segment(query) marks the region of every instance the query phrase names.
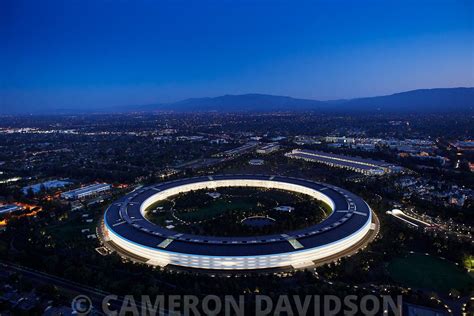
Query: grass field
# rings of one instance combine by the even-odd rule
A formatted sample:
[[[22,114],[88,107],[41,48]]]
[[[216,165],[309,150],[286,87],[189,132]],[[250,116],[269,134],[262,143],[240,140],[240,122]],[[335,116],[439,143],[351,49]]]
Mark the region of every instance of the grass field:
[[[170,197],[166,200],[157,202],[147,208],[146,217],[150,222],[163,226],[173,225],[173,230],[183,233],[203,234],[225,236],[232,234],[236,236],[254,236],[264,232],[268,234],[273,233],[272,229],[276,232],[298,229],[307,225],[318,223],[325,218],[330,212],[329,206],[306,195],[280,190],[255,188],[251,187],[225,187],[219,189],[220,197],[214,198],[208,195],[209,189],[197,190],[183,193]],[[242,218],[256,215],[269,216],[274,219],[273,225],[255,226],[242,224]],[[295,212],[277,212],[274,208],[282,205],[289,205],[295,208]]]
[[[456,289],[462,291],[474,288],[474,281],[471,276],[450,262],[436,257],[420,254],[410,254],[409,256],[394,259],[388,266],[389,273],[394,280],[408,286],[418,288],[430,289],[443,292],[447,292],[451,289]]]
[[[96,226],[97,225],[95,222],[91,223],[85,223],[79,220],[73,220],[75,221],[68,222],[58,225],[54,227],[48,228],[48,232],[55,237],[63,241],[67,241],[75,239],[81,236],[84,236],[90,234],[95,234]],[[90,231],[85,234],[80,232],[83,229],[89,229]]]
[[[197,211],[185,212],[180,212],[176,213],[176,216],[183,220],[193,222],[197,221],[206,220],[214,217],[219,216],[227,212],[237,210],[245,210],[255,208],[256,204],[249,201],[227,201],[223,199],[215,201],[201,208]]]

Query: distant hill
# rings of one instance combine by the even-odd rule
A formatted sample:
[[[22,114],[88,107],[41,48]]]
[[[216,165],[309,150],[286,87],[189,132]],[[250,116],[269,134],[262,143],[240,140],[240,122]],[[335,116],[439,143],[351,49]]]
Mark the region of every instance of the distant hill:
[[[178,111],[210,111],[227,112],[254,111],[277,111],[300,110],[308,110],[317,109],[326,105],[326,102],[306,99],[300,99],[284,96],[279,96],[260,94],[244,94],[242,95],[227,95],[215,97],[199,98],[193,98],[173,103],[148,106],[145,108],[152,109],[162,109]]]
[[[407,113],[433,113],[474,112],[474,88],[439,88],[435,89],[425,89],[415,90],[382,96],[342,100],[318,101],[319,100],[299,99],[290,97],[259,94],[227,95],[210,98],[195,98],[167,104],[147,105],[136,109],[144,110],[169,110],[181,112],[206,112],[210,111],[225,112],[240,112],[249,111],[260,112],[283,111],[304,111],[311,110],[327,112],[360,112]]]
[[[449,112],[474,112],[474,88],[439,88],[437,89],[427,89],[415,90],[384,96],[354,99],[343,102],[339,105],[341,110],[348,111],[360,111],[365,112],[369,111],[390,112],[436,113]]]
[[[172,103],[127,106],[78,109],[62,108],[29,110],[25,108],[16,108],[0,107],[0,114],[67,114],[114,113],[168,111],[181,112],[264,112],[287,111],[315,111],[340,114],[345,113],[467,113],[474,114],[474,87],[467,88],[443,88],[414,90],[390,95],[352,99],[322,101],[306,99],[300,99],[291,97],[259,94],[228,95],[213,97],[188,99]]]

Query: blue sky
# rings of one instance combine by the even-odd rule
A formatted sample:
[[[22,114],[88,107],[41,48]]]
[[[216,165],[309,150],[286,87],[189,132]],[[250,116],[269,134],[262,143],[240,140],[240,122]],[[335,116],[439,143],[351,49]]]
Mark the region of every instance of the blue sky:
[[[38,1],[0,0],[0,101],[2,107],[31,110],[49,108],[74,108],[81,109],[175,101],[190,97],[215,96],[224,94],[263,93],[324,100],[379,95],[420,88],[474,86],[474,1],[447,0],[411,1],[344,1],[340,0],[314,1],[222,1],[154,1],[98,0]]]

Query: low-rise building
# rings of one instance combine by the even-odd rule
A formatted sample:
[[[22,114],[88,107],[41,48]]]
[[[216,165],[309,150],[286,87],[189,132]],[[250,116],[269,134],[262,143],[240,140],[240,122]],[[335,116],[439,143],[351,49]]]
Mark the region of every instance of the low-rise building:
[[[260,166],[264,164],[264,160],[262,159],[252,159],[247,162],[251,165],[256,166]]]
[[[340,137],[332,136],[328,136],[324,138],[325,142],[330,143],[337,143],[350,144],[355,143],[355,139],[350,137],[349,138],[344,136]]]
[[[52,189],[59,188],[72,184],[72,182],[68,180],[49,180],[51,181],[46,181],[44,182],[26,186],[22,188],[22,191],[24,195],[28,194],[31,190],[34,194],[40,192],[43,187],[46,190]]]
[[[236,148],[228,150],[218,154],[217,156],[232,157],[234,157],[245,153],[248,152],[258,146],[258,143],[256,142],[249,142],[245,144]]]
[[[221,195],[221,193],[215,192],[207,192],[206,194],[212,198],[215,199],[219,198]]]
[[[94,195],[111,189],[111,184],[101,183],[99,184],[94,184],[65,192],[61,193],[61,197],[65,199],[71,200],[75,200],[80,199]]]
[[[294,207],[290,206],[278,206],[274,208],[274,210],[282,212],[292,212],[294,209]]]
[[[297,135],[293,141],[293,142],[299,145],[317,145],[321,144],[320,137],[314,136],[299,135],[298,137]]]
[[[463,141],[458,141],[450,143],[450,147],[454,148],[458,151],[462,152],[467,151],[471,152],[474,151],[474,140],[465,140]]]
[[[270,144],[266,144],[258,148],[257,148],[256,152],[260,154],[268,154],[279,150],[280,149],[280,145],[277,143],[268,143]]]
[[[21,207],[13,204],[8,204],[10,205],[6,205],[0,206],[0,215],[3,215],[8,214],[13,212],[18,211],[22,209]]]
[[[287,157],[306,160],[307,161],[311,161],[328,165],[328,166],[342,168],[352,170],[367,175],[382,175],[388,173],[395,173],[400,172],[403,168],[389,163],[356,157],[347,156],[311,150],[302,150],[296,149],[291,152],[286,154]]]

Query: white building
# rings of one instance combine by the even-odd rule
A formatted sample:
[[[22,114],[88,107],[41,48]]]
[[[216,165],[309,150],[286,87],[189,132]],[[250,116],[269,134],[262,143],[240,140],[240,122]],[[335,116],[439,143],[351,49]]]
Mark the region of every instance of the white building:
[[[6,205],[0,206],[0,215],[6,214],[21,210],[21,207],[13,204],[9,204],[11,205]]]
[[[215,199],[219,198],[221,195],[220,193],[216,192],[207,192],[206,194],[212,198]]]
[[[330,143],[336,143],[351,144],[355,143],[355,139],[353,138],[347,138],[344,136],[340,137],[332,136],[328,136],[326,137],[325,138],[325,142]]]
[[[294,209],[294,207],[290,206],[278,206],[273,209],[279,211],[284,212],[292,212]]]
[[[303,160],[315,162],[327,165],[331,167],[335,167],[347,169],[367,175],[383,175],[387,173],[396,173],[401,172],[404,168],[382,161],[378,161],[356,157],[347,156],[317,151],[296,149],[284,155],[290,158],[303,159]]]
[[[252,150],[256,147],[258,146],[258,142],[249,142],[245,144],[236,148],[231,149],[218,154],[216,155],[218,156],[231,157],[235,157],[243,154],[248,152]]]
[[[299,145],[306,145],[321,144],[321,142],[317,136],[311,136],[299,135],[298,137],[297,135],[293,141],[293,142]]]
[[[24,195],[28,194],[30,190],[35,194],[41,191],[42,188],[46,189],[46,190],[59,188],[72,184],[72,182],[68,180],[49,180],[51,181],[46,181],[44,182],[26,186],[22,188],[22,191]]]
[[[361,198],[341,188],[301,179],[262,175],[241,175],[237,178],[233,175],[213,175],[180,180],[151,186],[130,194],[120,201],[124,202],[111,204],[104,215],[104,236],[125,251],[124,255],[131,254],[138,256],[139,261],[150,265],[163,267],[168,265],[211,270],[249,270],[293,267],[300,268],[312,266],[318,260],[326,260],[349,255],[353,252],[355,247],[360,248],[363,240],[369,237],[377,231],[376,223],[372,223],[372,210]],[[240,187],[273,188],[305,194],[322,201],[332,209],[330,217],[320,224],[306,227],[302,230],[286,232],[275,238],[271,236],[237,237],[224,237],[191,235],[165,231],[159,227],[143,226],[137,223],[137,219],[142,219],[147,209],[155,203],[177,194],[202,189],[212,189],[228,187]],[[143,234],[147,234],[147,238],[140,238]],[[281,249],[275,253],[275,247]]]
[[[276,143],[270,143],[265,145],[264,145],[260,147],[256,150],[257,153],[262,154],[268,154],[279,150],[280,149],[280,145]]]
[[[65,199],[72,200],[80,199],[100,193],[111,189],[111,184],[101,183],[99,184],[94,184],[77,189],[68,191],[61,194],[61,197]]]
[[[259,166],[264,164],[264,160],[260,159],[251,159],[251,161],[250,159],[248,163],[251,165],[258,166]]]

